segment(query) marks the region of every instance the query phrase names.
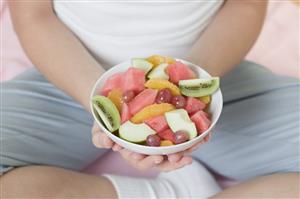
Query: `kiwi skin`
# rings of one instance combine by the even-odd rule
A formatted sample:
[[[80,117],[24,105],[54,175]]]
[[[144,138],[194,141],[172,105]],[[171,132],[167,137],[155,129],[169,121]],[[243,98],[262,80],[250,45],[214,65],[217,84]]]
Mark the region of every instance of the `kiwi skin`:
[[[191,90],[195,90],[209,88],[213,85],[210,83],[200,83],[200,84],[192,86],[180,86],[180,88],[185,89]]]
[[[117,108],[109,98],[103,96],[95,95],[92,100],[94,108],[94,112],[96,113],[98,119],[102,119],[100,121],[104,124],[109,131],[113,132],[117,130],[120,126],[120,116],[119,112]]]
[[[114,126],[113,119],[111,115],[100,102],[96,101],[96,105],[100,108],[107,117],[110,122],[110,123],[112,126],[113,128]]]
[[[213,94],[219,87],[219,78],[216,78],[216,77],[207,82],[196,82],[193,84],[190,82],[196,80],[190,80],[192,81],[188,82],[189,80],[186,81],[189,83],[183,84],[184,80],[181,82],[179,82],[179,87],[182,94],[186,96],[195,97],[202,97],[204,96]]]

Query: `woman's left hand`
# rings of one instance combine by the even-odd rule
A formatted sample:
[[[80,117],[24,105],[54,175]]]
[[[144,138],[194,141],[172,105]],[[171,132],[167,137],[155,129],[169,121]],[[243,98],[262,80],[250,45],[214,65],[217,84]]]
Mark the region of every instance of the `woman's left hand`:
[[[112,149],[115,151],[118,151],[127,162],[134,167],[140,170],[147,170],[152,168],[156,168],[160,170],[161,171],[169,171],[181,168],[192,163],[192,159],[189,155],[194,151],[196,150],[203,144],[210,140],[211,134],[210,132],[204,139],[190,148],[184,151],[178,153],[167,155],[145,155],[133,152],[123,148],[119,145],[115,144]]]

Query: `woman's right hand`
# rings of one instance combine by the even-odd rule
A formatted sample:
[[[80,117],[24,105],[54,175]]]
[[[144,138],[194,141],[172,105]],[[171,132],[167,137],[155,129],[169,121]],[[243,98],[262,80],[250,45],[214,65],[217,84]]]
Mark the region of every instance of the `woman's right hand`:
[[[95,121],[92,130],[92,141],[94,145],[98,148],[108,148],[106,149],[112,148],[116,149],[115,145],[119,146],[116,144],[104,133],[96,122]]]

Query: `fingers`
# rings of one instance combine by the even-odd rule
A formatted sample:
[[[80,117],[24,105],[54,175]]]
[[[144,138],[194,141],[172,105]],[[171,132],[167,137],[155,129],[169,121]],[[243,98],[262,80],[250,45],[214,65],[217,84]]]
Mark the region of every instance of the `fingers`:
[[[203,140],[202,140],[187,150],[182,152],[172,154],[168,155],[167,156],[168,161],[164,161],[162,168],[165,169],[167,168],[169,170],[176,169],[184,166],[185,163],[190,163],[188,162],[192,160],[191,159],[190,157],[186,157],[183,155],[189,154],[196,150],[203,144],[209,141],[211,136],[211,131],[208,135],[203,138]],[[136,159],[141,159],[144,157],[140,154],[136,154]],[[172,166],[170,165],[173,164]]]
[[[197,143],[187,150],[186,149],[185,154],[189,154],[196,150],[203,144],[207,143],[211,138],[211,132],[209,132],[201,141]]]
[[[132,152],[131,157],[136,160],[140,160],[146,157],[145,155],[137,153],[133,153]]]
[[[117,152],[123,149],[121,146],[115,143],[113,147],[112,148],[113,151]]]
[[[185,151],[173,154],[167,155],[164,161],[164,156],[158,155],[153,155],[149,156],[137,153],[135,153],[125,149],[119,145],[115,143],[104,133],[102,133],[100,127],[95,123],[92,130],[92,140],[95,146],[101,148],[112,148],[113,151],[119,151],[122,157],[126,160],[134,167],[140,170],[146,170],[155,167],[163,171],[169,171],[173,170],[178,169],[192,163],[192,158],[184,155],[189,154],[194,151],[198,149],[201,145],[209,141],[211,137],[211,132],[206,136],[198,143],[193,146],[189,149]]]
[[[92,129],[92,135],[96,134],[94,133],[102,132],[101,127],[100,129],[99,124],[98,126],[96,122],[94,122]]]
[[[183,167],[192,163],[192,158],[190,157],[185,156],[178,161],[179,162],[172,163],[169,161],[165,161],[162,163],[158,165],[157,166],[158,169],[162,171],[170,171],[178,169]]]
[[[92,137],[92,141],[96,147],[101,148],[109,148],[113,147],[114,143],[105,133],[101,133],[97,132],[99,133],[93,133]]]
[[[163,156],[157,155],[146,156],[146,155],[135,153],[125,149],[123,149],[119,151],[123,158],[129,162],[132,166],[140,170],[147,170],[152,168],[159,164],[164,160]]]
[[[92,128],[92,141],[95,146],[99,148],[112,148],[114,146],[114,142],[104,133],[102,131],[100,127],[94,121],[94,124]],[[118,148],[119,147],[116,147],[116,151]]]
[[[183,153],[179,153],[170,155],[171,159],[173,158],[177,160],[176,162],[172,162],[168,160],[168,158],[164,159],[164,157],[159,155],[153,155],[149,156],[141,154],[135,153],[125,149],[122,149],[119,151],[123,158],[128,161],[130,165],[140,170],[147,170],[153,168],[157,168],[162,171],[169,171],[181,168],[192,163],[192,158],[187,156],[183,156]]]
[[[124,149],[123,149],[119,151],[121,155],[124,159],[128,161],[129,159],[129,157],[132,152],[128,150]]]
[[[184,152],[180,152],[178,153],[166,155],[168,156],[168,160],[172,163],[179,162],[177,161],[181,160],[184,154]]]
[[[153,156],[148,156],[143,159],[139,160],[136,162],[137,168],[143,171],[143,170],[147,170],[154,167],[159,164],[164,160],[163,156],[155,155],[151,155]]]
[[[207,136],[204,137],[204,141],[207,142],[211,139],[211,132],[209,132]]]
[[[185,154],[189,154],[196,150],[203,144],[204,144],[204,141],[200,141],[200,142],[194,145],[190,148],[185,151]]]

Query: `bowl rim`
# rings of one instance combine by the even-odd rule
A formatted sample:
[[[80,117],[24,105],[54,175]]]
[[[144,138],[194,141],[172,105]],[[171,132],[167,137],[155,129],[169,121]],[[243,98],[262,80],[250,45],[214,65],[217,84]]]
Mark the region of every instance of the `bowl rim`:
[[[127,60],[125,61],[120,63],[112,67],[104,72],[98,79],[93,86],[93,87],[90,94],[90,108],[94,119],[97,123],[103,132],[107,134],[111,139],[116,139],[122,143],[132,145],[140,150],[150,149],[157,150],[161,149],[161,150],[165,149],[180,148],[190,144],[192,142],[197,143],[211,131],[215,126],[215,125],[219,119],[223,109],[223,97],[220,86],[218,89],[214,94],[219,94],[220,100],[220,111],[215,120],[206,131],[192,139],[186,142],[169,146],[158,146],[160,147],[143,145],[131,142],[121,138],[108,130],[102,123],[98,120],[94,111],[92,100],[93,96],[95,96],[96,90],[99,84],[105,76],[105,74],[107,74],[114,70],[115,70],[116,67],[121,66],[127,63],[131,63],[131,60]],[[172,58],[177,61],[181,61],[189,66],[191,65],[202,73],[205,73],[208,77],[212,77],[209,73],[200,66],[190,62],[183,59],[176,58]],[[123,71],[118,71],[121,72],[125,72]],[[111,74],[112,75],[116,73]],[[130,67],[129,65],[128,68]]]

